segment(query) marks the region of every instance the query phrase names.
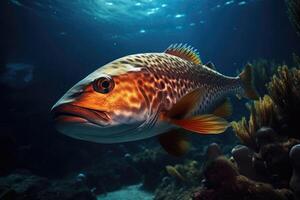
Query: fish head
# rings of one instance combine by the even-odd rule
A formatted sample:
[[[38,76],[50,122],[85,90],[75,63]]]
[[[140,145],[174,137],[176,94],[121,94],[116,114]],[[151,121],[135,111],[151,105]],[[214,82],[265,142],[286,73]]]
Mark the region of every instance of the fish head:
[[[134,140],[134,134],[138,133],[148,119],[149,107],[143,95],[140,91],[141,87],[138,82],[143,76],[144,71],[141,67],[137,67],[132,64],[117,61],[108,64],[98,69],[76,84],[53,106],[52,111],[56,127],[59,132],[74,138],[101,143],[111,143],[129,141]]]

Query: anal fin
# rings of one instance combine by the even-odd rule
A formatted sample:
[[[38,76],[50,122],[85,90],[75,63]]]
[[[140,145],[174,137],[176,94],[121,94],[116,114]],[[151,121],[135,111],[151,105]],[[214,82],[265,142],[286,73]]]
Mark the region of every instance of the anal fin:
[[[164,150],[170,154],[177,157],[184,155],[189,149],[190,148],[190,144],[188,140],[186,135],[183,134],[178,132],[178,130],[172,130],[159,136],[159,141]]]
[[[189,118],[181,119],[171,119],[170,122],[184,129],[201,134],[219,134],[224,132],[230,125],[226,120],[220,117],[214,115],[208,114],[206,115],[202,115]]]

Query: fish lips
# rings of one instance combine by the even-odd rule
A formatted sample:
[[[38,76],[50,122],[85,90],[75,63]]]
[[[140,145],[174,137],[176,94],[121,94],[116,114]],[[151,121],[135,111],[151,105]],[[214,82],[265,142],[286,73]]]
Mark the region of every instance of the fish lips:
[[[67,103],[65,104],[59,105],[52,108],[51,112],[52,112],[55,123],[60,124],[73,123],[77,123],[81,124],[88,123],[92,124],[96,126],[105,127],[109,125],[111,121],[111,120],[107,112],[86,108],[85,108]]]
[[[103,143],[112,143],[125,142],[135,140],[135,134],[137,134],[139,127],[145,122],[139,122],[131,124],[121,124],[113,125],[112,121],[107,112],[83,108],[72,104],[66,103],[58,106],[54,106],[51,111],[53,115],[55,124],[57,130],[65,135],[73,138],[92,142]]]

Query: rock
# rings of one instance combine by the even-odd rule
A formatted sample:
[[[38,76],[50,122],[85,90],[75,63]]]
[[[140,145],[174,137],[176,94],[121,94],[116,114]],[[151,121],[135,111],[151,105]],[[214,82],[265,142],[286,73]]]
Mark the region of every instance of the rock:
[[[293,146],[291,150],[290,151],[289,155],[292,163],[293,169],[293,173],[289,183],[290,187],[295,193],[298,198],[300,198],[300,144]]]
[[[79,173],[76,177],[76,181],[80,183],[87,181],[86,180],[86,175],[83,173]]]
[[[268,127],[262,127],[256,132],[255,137],[256,143],[259,148],[264,145],[268,144],[273,143],[276,141],[276,135],[275,131],[272,128]]]
[[[34,199],[36,194],[40,191],[45,189],[46,188],[47,188],[50,183],[48,179],[33,175],[26,171],[22,171],[24,172],[20,172],[3,177],[0,178],[0,188],[8,188],[16,193],[16,199],[24,198],[31,199],[29,198]]]
[[[156,148],[149,150],[150,149],[145,149],[145,150],[133,156],[133,161],[132,165],[143,175],[143,188],[147,190],[155,190],[155,189],[160,183],[162,179],[166,174],[165,167],[168,165],[174,165],[178,159],[179,158],[172,157],[170,156],[164,151],[160,148]],[[164,172],[165,173],[160,173],[160,172]]]
[[[244,176],[239,174],[236,168],[232,162],[223,157],[219,157],[206,166],[206,168],[204,172],[206,180],[210,183],[211,187],[207,188],[200,188],[195,192],[193,196],[193,200],[239,200],[243,199],[254,200],[296,200],[290,190],[278,190],[274,189],[271,185],[260,182],[253,181]]]
[[[289,151],[291,148],[292,141],[286,141],[288,142],[275,143],[267,144],[261,147],[259,154],[261,155],[262,160],[264,160],[265,166],[271,182],[270,183],[274,186],[278,188],[287,188],[289,185],[289,181],[292,174],[293,169],[292,168],[289,157]]]
[[[230,184],[234,182],[239,173],[237,167],[229,160],[224,157],[219,157],[207,164],[205,168],[203,173],[207,183],[210,187],[208,188],[215,188],[222,187],[225,183],[230,185]]]
[[[252,163],[253,151],[251,150],[247,147],[242,145],[237,145],[239,146],[234,147],[231,152],[235,162],[237,164],[239,171],[239,173],[253,180],[257,180],[257,176],[254,168],[253,167]]]
[[[212,143],[207,147],[206,152],[207,161],[213,160],[218,157],[222,155],[223,155],[223,154],[220,147],[217,143]]]
[[[0,178],[0,199],[7,200],[51,200],[55,199],[64,200],[70,200],[74,199],[85,200],[96,200],[96,197],[94,195],[86,185],[79,185],[76,180],[49,180],[45,178],[34,175],[28,172],[18,172],[8,176]]]

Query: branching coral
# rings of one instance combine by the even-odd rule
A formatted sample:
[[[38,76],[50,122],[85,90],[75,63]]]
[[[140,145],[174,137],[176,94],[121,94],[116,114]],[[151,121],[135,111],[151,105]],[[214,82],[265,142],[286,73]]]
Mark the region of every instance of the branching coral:
[[[300,59],[294,54],[294,68],[289,68],[285,65],[278,67],[276,72],[267,85],[267,94],[261,99],[250,104],[249,108],[250,114],[248,122],[245,117],[238,122],[233,122],[232,125],[234,131],[243,144],[256,151],[254,152],[252,162],[255,169],[263,180],[268,182],[277,187],[287,187],[287,184],[291,176],[292,170],[288,155],[290,149],[295,145],[300,143],[300,134],[299,136],[300,127],[298,123],[298,115],[300,111]]]
[[[281,118],[281,123],[284,129],[277,131],[280,133],[291,136],[291,137],[300,138],[300,135],[296,131],[299,127],[298,116],[300,112],[300,69],[294,68],[290,69],[286,66],[279,67],[276,75],[274,75],[271,81],[268,85],[268,90],[270,95],[277,107],[277,109]]]
[[[236,122],[232,122],[232,126],[234,131],[239,139],[241,140],[243,144],[250,147],[255,150],[257,150],[257,146],[255,142],[255,134],[257,130],[261,127],[267,126],[269,127],[273,127],[277,126],[278,119],[277,114],[276,107],[273,102],[273,101],[270,96],[266,95],[264,97],[259,100],[254,102],[250,107],[249,105],[250,113],[250,120],[249,118],[248,122],[244,116],[240,121]]]
[[[255,150],[258,148],[255,142],[255,133],[262,127],[269,127],[275,130],[278,134],[296,138],[300,138],[296,130],[299,130],[298,115],[300,112],[300,69],[297,68],[289,69],[286,65],[278,67],[276,74],[272,77],[271,81],[267,84],[268,94],[261,99],[255,102],[249,106],[250,114],[248,122],[245,117],[238,122],[233,122],[232,125],[234,131],[240,140],[246,145]],[[294,64],[299,67],[299,57],[294,55]]]
[[[299,36],[300,34],[300,0],[285,0],[287,6],[288,12],[289,17],[291,22],[296,29],[296,30]]]

